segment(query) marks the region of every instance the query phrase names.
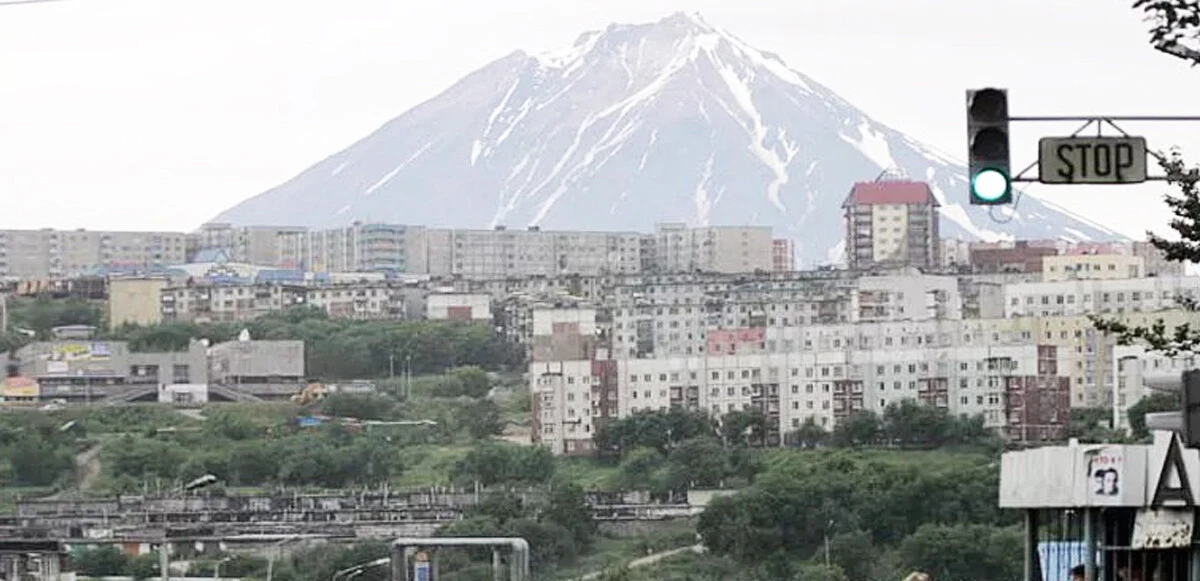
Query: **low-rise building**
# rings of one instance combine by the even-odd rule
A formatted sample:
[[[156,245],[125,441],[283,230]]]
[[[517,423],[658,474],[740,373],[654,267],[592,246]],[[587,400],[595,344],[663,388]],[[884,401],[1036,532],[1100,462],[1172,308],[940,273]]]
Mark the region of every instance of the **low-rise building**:
[[[493,319],[491,309],[491,298],[488,294],[435,292],[426,296],[426,318],[430,320],[447,320],[467,322],[490,323]]]
[[[211,372],[211,382],[220,385],[258,385],[299,384],[305,381],[305,345],[303,341],[291,340],[255,340],[247,338],[218,344],[209,348],[208,355]]]

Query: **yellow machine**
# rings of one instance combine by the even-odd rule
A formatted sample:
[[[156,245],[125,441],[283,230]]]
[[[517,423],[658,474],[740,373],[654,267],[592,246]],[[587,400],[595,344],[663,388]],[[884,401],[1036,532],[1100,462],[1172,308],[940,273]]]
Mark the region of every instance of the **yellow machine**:
[[[299,392],[292,396],[291,400],[300,405],[307,405],[322,400],[326,394],[326,390],[324,385],[319,383],[310,383]]]

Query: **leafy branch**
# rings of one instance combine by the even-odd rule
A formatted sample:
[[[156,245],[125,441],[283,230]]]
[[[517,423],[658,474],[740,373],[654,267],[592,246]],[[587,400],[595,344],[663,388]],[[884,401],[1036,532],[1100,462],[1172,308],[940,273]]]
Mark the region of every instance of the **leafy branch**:
[[[1168,224],[1179,236],[1179,240],[1170,240],[1147,231],[1149,243],[1164,253],[1168,261],[1200,263],[1200,169],[1187,167],[1180,153],[1174,150],[1168,155],[1159,157],[1159,162],[1166,175],[1168,184],[1179,191],[1165,194],[1164,199],[1174,217]],[[1109,319],[1089,314],[1089,319],[1097,329],[1115,336],[1119,345],[1129,345],[1143,341],[1150,349],[1170,357],[1185,353],[1200,352],[1200,329],[1194,329],[1191,324],[1183,323],[1169,328],[1162,318],[1148,326],[1131,326],[1117,319]],[[1174,298],[1181,310],[1193,313],[1200,312],[1200,306],[1195,299],[1181,295]]]
[[[1190,62],[1194,65],[1200,64],[1200,51],[1196,42],[1200,37],[1200,5],[1194,0],[1135,0],[1132,7],[1142,10],[1147,20],[1153,24],[1150,33],[1152,46],[1159,51]]]

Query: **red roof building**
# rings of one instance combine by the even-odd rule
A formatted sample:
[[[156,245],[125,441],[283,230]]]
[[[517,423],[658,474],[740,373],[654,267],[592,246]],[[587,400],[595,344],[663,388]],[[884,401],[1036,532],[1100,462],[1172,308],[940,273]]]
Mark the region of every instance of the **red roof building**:
[[[940,235],[939,230],[939,203],[926,183],[906,180],[881,180],[854,184],[843,205],[846,231],[845,243],[848,266],[852,269],[863,269],[878,265],[900,266],[904,265],[931,268],[939,266]]]

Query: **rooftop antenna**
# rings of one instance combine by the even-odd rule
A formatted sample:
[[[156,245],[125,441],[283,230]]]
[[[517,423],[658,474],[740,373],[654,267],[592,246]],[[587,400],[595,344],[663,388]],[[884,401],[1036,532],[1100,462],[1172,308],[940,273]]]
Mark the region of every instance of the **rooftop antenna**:
[[[908,173],[902,168],[894,166],[885,169],[880,173],[874,181],[877,182],[900,181],[907,181],[909,177]]]

